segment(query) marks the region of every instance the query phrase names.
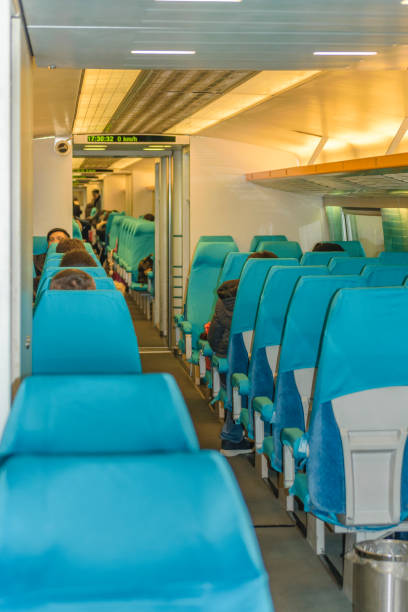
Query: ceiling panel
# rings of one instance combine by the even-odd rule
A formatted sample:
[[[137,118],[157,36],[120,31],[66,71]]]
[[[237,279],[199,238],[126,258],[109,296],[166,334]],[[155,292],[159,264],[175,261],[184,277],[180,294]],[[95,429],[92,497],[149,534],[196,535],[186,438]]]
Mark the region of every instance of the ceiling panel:
[[[55,64],[64,67],[157,69],[219,69],[223,70],[314,69],[345,66],[354,63],[351,59],[314,57],[312,51],[329,49],[383,51],[395,45],[408,44],[408,7],[402,6],[398,0],[310,0],[306,3],[302,0],[244,0],[240,3],[163,3],[152,0],[120,0],[115,3],[103,3],[99,0],[28,0],[23,1],[29,32],[37,62],[41,65]],[[159,49],[196,50],[196,56],[131,56],[131,49]]]

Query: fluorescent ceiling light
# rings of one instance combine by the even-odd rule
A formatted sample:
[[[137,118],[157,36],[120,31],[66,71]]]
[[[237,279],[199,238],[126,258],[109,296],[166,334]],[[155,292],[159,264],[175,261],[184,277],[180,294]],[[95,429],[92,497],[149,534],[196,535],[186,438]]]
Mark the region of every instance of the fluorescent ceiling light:
[[[263,71],[233,89],[182,121],[170,127],[166,132],[172,134],[195,134],[226,119],[238,114],[273,96],[287,90],[320,73],[316,71]]]
[[[147,148],[147,147],[142,150],[149,151],[163,151],[166,150],[162,147],[150,148],[151,147]]]
[[[408,5],[408,0],[401,0],[401,4],[404,5]]]
[[[84,146],[84,150],[91,151],[101,150],[105,150],[108,148],[105,146],[96,146],[92,147],[88,146]]]
[[[197,51],[191,50],[132,50],[131,53],[134,54],[157,55],[195,55]]]
[[[140,70],[110,70],[86,69],[84,73],[73,130],[73,134],[83,134],[102,133],[110,121],[114,113],[133,84],[140,73]]]
[[[373,56],[377,55],[377,51],[317,51],[313,53],[313,55],[318,56]]]

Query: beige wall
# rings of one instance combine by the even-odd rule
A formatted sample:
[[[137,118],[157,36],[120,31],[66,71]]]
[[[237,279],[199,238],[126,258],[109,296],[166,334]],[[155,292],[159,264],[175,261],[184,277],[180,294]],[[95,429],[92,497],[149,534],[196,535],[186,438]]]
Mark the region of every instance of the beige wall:
[[[127,198],[128,180],[125,175],[111,175],[107,174],[104,179],[103,184],[102,205],[104,209],[109,210],[126,211]]]
[[[132,213],[134,218],[147,213],[154,213],[154,190],[153,190],[155,179],[154,177],[155,159],[144,159],[127,168],[126,171],[130,171],[132,174]]]
[[[33,140],[34,181],[33,186],[34,206],[33,223],[33,235],[45,235],[52,227],[62,227],[71,233],[72,229],[72,159],[71,155],[62,156],[54,152],[54,138]]]
[[[220,139],[195,136],[190,139],[191,170],[190,181],[190,212],[191,250],[193,250],[200,235],[209,234],[231,234],[242,251],[247,250],[254,234],[286,234],[289,240],[299,241],[304,251],[308,250],[318,241],[327,237],[327,228],[321,198],[277,191],[250,183],[245,180],[245,173],[255,171],[296,165],[296,158],[289,153],[248,144]]]

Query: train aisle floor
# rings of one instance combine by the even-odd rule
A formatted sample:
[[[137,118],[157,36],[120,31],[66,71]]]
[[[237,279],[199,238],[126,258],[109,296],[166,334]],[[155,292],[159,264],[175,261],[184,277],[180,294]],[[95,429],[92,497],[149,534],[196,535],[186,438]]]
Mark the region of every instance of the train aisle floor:
[[[285,512],[267,484],[256,478],[253,469],[247,457],[241,455],[229,460],[247,504],[258,538],[269,577],[276,612],[351,612],[351,604],[318,558],[312,551],[304,537]],[[193,420],[202,448],[219,449],[219,434],[221,426],[216,416],[210,412],[207,404],[185,371],[182,365],[166,347],[165,343],[151,323],[147,321],[131,299],[127,299],[139,341],[143,372],[167,372],[173,375],[181,389]]]

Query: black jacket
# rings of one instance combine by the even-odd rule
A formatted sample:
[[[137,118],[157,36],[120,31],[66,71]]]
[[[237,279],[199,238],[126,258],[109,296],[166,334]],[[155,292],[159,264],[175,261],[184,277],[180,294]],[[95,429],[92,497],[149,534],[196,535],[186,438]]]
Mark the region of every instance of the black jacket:
[[[219,297],[211,323],[208,334],[208,341],[213,351],[220,357],[226,357],[228,349],[229,338],[233,312],[238,288],[239,279],[224,282],[219,288],[217,292]]]

